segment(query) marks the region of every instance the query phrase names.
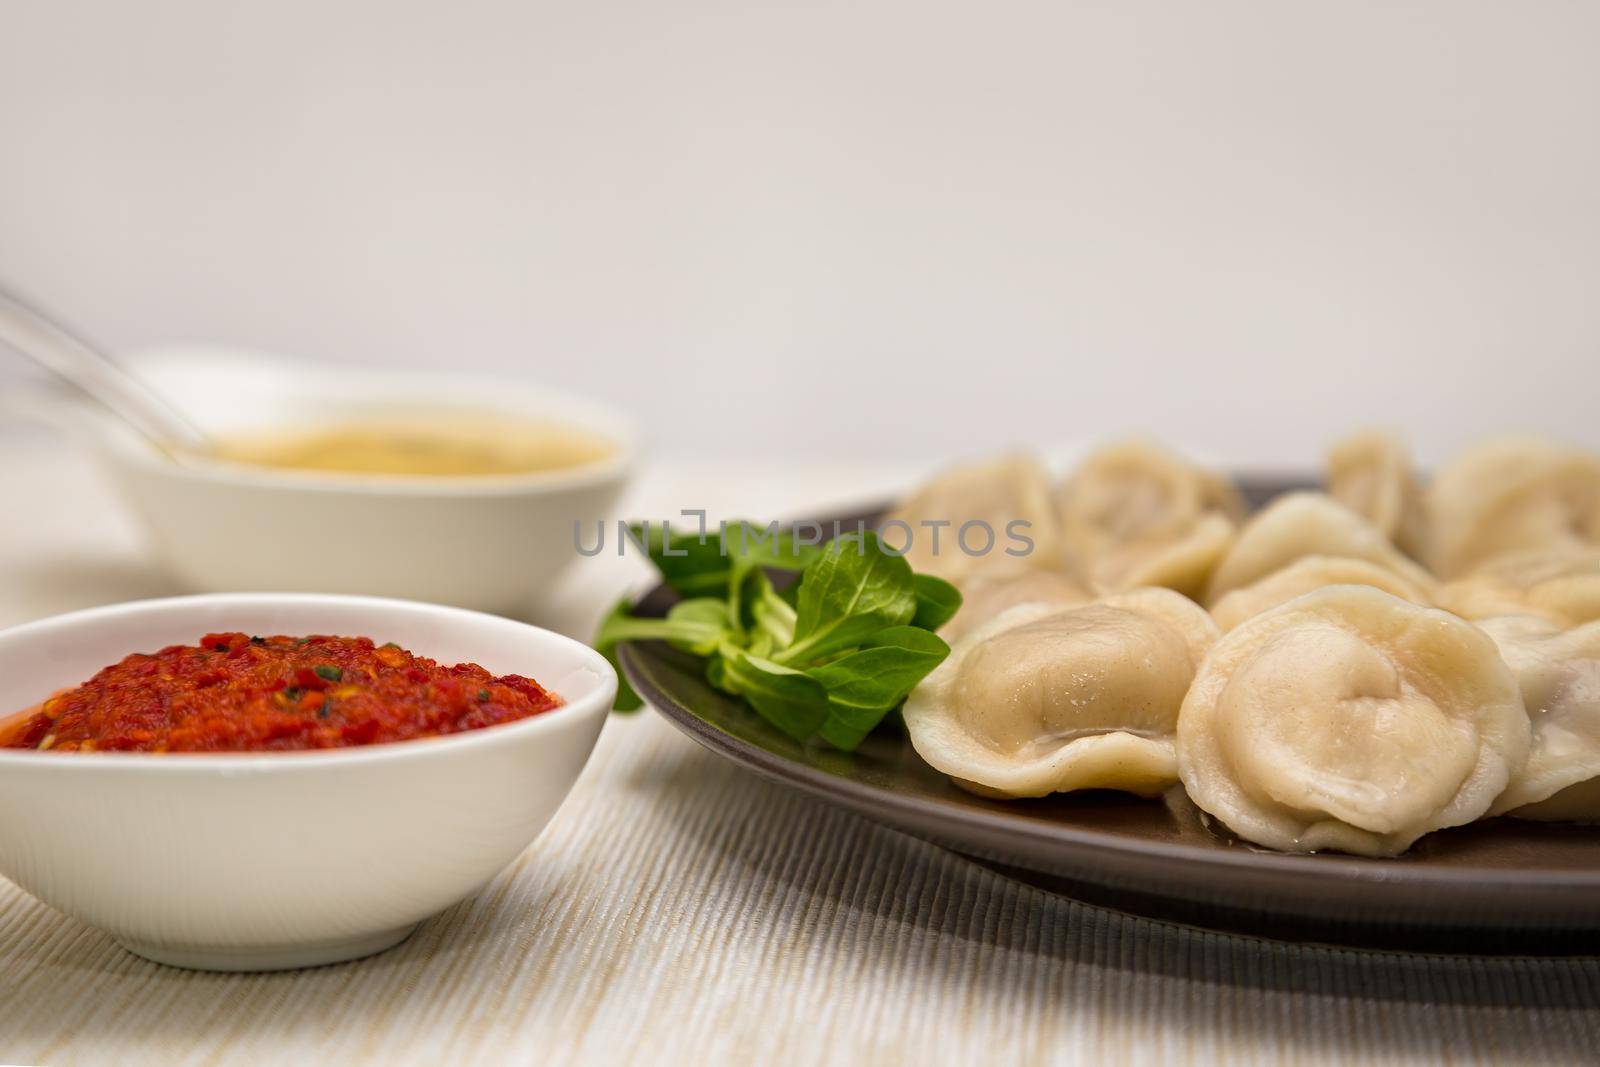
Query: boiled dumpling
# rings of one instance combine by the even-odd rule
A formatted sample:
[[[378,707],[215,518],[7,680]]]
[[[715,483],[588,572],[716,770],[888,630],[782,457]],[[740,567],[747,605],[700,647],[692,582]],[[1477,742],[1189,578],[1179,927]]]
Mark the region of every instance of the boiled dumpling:
[[[1600,776],[1600,622],[1566,630],[1543,619],[1525,615],[1490,618],[1478,624],[1492,637],[1517,679],[1532,729],[1532,747],[1528,761],[1493,805],[1491,814],[1508,813],[1531,818],[1570,820],[1600,820],[1600,794],[1593,785]]]
[[[1600,548],[1563,548],[1522,552],[1498,557],[1463,578],[1442,585],[1437,592],[1439,605],[1472,620],[1502,615],[1533,614],[1565,626],[1574,626],[1600,619]]]
[[[905,557],[915,571],[936,575],[959,585],[971,576],[1012,574],[1032,569],[1057,570],[1064,566],[1058,520],[1052,505],[1050,477],[1042,463],[1033,455],[1015,454],[991,460],[964,464],[945,469],[891,511],[880,525],[886,543],[897,550],[909,542]],[[986,552],[986,533],[975,528],[968,542],[972,552],[964,551],[959,540],[961,527],[968,522],[984,523],[994,537]],[[1032,542],[1031,549],[1009,533],[1014,530]],[[944,523],[936,529],[922,524]]]
[[[1156,585],[1196,595],[1232,540],[1236,519],[1243,515],[1243,503],[1228,481],[1189,463],[1163,447],[1146,441],[1129,441],[1093,452],[1063,485],[1060,494],[1062,529],[1067,548],[1093,586],[1107,590]]]
[[[1078,565],[1095,588],[1104,591],[1153,586],[1168,588],[1196,598],[1220,559],[1226,554],[1236,535],[1236,525],[1222,514],[1213,512],[1199,516],[1185,532],[1168,540],[1153,539],[1110,547],[1092,561],[1078,557]]]
[[[1526,805],[1509,813],[1514,817],[1545,822],[1600,822],[1600,776],[1567,787],[1545,800]]]
[[[1428,560],[1437,575],[1447,579],[1464,575],[1492,559],[1515,552],[1592,547],[1600,538],[1600,458],[1556,443],[1536,439],[1507,438],[1490,441],[1465,452],[1440,471],[1425,497],[1431,542]]]
[[[1224,595],[1211,609],[1213,617],[1225,633],[1248,619],[1314,590],[1333,585],[1368,585],[1422,606],[1432,606],[1429,591],[1423,586],[1382,565],[1358,558],[1315,555],[1301,558],[1253,583]]]
[[[1424,570],[1401,554],[1379,530],[1343,505],[1322,493],[1296,492],[1279,497],[1245,524],[1234,543],[1213,574],[1206,595],[1208,604],[1216,604],[1225,594],[1253,583],[1307,555],[1324,555],[1364,559],[1389,569],[1412,584],[1426,590],[1433,586],[1433,580]]]
[[[1195,671],[1218,632],[1208,615],[1189,599],[1167,589],[1143,589],[1109,596],[1083,606],[1064,608],[1033,604],[1014,607],[955,642],[949,657],[912,692],[902,711],[913,746],[926,762],[978,793],[1005,797],[1032,797],[1078,789],[1109,788],[1153,797],[1176,782],[1174,734],[1178,710]]]
[[[1064,573],[1036,570],[1008,576],[996,577],[977,576],[968,580],[963,590],[963,602],[958,612],[939,632],[948,641],[952,641],[1011,608],[1024,604],[1043,604],[1058,607],[1077,606],[1095,598],[1077,579]]]
[[[1529,727],[1515,679],[1485,632],[1447,612],[1423,608],[1367,586],[1334,586],[1313,592],[1249,620],[1223,637],[1202,666],[1183,704],[1178,727],[1179,774],[1193,802],[1246,840],[1284,851],[1336,850],[1374,856],[1397,855],[1426,832],[1479,819],[1523,766],[1529,747]]]
[[[1425,549],[1424,522],[1420,489],[1408,450],[1394,435],[1379,430],[1354,434],[1341,440],[1329,451],[1326,486],[1330,495],[1364,518],[1410,556],[1419,558]]]

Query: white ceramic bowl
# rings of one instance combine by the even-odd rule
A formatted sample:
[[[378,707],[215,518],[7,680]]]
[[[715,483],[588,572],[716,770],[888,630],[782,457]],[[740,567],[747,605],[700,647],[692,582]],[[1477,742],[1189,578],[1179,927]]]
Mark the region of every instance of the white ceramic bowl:
[[[520,721],[444,737],[303,753],[223,754],[80,754],[0,750],[0,873],[64,913],[105,930],[137,955],[176,966],[222,970],[267,970],[322,964],[371,954],[399,942],[422,920],[474,893],[526,848],[556,811],[585,764],[613,701],[617,677],[602,656],[572,639],[512,620],[446,607],[383,599],[315,595],[235,594],[144,601],[76,612],[0,631],[0,708],[20,711],[133,652],[196,642],[207,631],[368,636],[450,664],[472,660],[495,674],[517,673],[534,678],[564,698],[564,706]]]
[[[80,401],[19,401],[39,414],[70,412],[73,428],[83,429],[131,508],[141,517],[165,566],[184,586],[199,591],[302,590],[404,597],[509,614],[523,614],[543,586],[577,558],[573,523],[607,519],[634,463],[635,437],[631,422],[612,410],[563,394],[508,382],[456,375],[325,365],[232,349],[188,347],[150,350],[130,357],[129,364],[206,432],[222,434],[410,408],[484,410],[568,424],[614,442],[615,451],[603,460],[573,468],[526,475],[461,479],[358,476],[270,469],[225,462],[175,463],[104,414]]]

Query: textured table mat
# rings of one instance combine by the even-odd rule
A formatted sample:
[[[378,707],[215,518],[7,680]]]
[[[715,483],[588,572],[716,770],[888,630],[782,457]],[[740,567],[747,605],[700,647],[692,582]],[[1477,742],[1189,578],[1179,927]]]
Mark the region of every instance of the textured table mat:
[[[1584,1060],[1600,1045],[1600,961],[1416,958],[1259,942],[1133,919],[1042,894],[935,848],[761,781],[716,759],[649,714],[608,724],[594,763],[547,833],[481,895],[432,920],[396,950],[356,963],[270,975],[206,975],[163,968],[128,955],[107,938],[0,883],[0,1058],[9,1062],[195,1064],[313,1056],[325,1062],[641,1062],[1114,1063]]]
[[[56,1064],[678,1062],[1099,1064],[1594,1061],[1600,1046],[1600,960],[1425,958],[1262,942],[1138,920],[1052,897],[930,846],[759,780],[703,751],[650,712],[611,721],[579,786],[541,838],[482,894],[433,919],[397,949],[353,964],[267,975],[209,975],[150,965],[0,880],[0,1062]],[[0,533],[0,622],[86,604],[164,592],[82,465],[10,452],[0,464],[0,490],[31,518]],[[602,589],[574,592],[565,627],[576,633],[614,590],[601,574]],[[798,479],[766,479],[773,502],[741,496],[737,505],[751,515],[805,496]],[[655,482],[655,499],[685,503],[685,485]],[[810,486],[854,484],[831,472],[818,472]]]

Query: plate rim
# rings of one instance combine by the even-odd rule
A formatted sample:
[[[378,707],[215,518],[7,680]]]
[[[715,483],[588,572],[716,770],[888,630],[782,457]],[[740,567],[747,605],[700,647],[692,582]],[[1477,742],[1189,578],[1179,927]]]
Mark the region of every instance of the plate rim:
[[[1499,889],[1543,894],[1600,891],[1600,865],[1588,872],[1548,868],[1437,867],[1409,864],[1402,858],[1359,857],[1333,853],[1300,854],[1276,852],[1244,844],[1239,850],[1203,848],[1181,842],[1159,841],[1085,828],[1068,823],[1017,819],[1002,812],[990,812],[931,797],[916,797],[849,779],[793,761],[720,729],[700,717],[657,684],[634,645],[644,642],[625,642],[618,645],[618,655],[628,679],[660,714],[693,739],[739,764],[825,800],[842,801],[856,810],[891,808],[913,820],[925,820],[931,815],[971,830],[1012,838],[1022,837],[1035,846],[1111,852],[1138,861],[1180,862],[1192,869],[1196,865],[1255,876],[1269,874],[1288,882],[1320,877],[1368,887],[1403,883],[1410,889],[1435,888],[1476,898]]]
[[[1215,879],[1204,891],[1215,894],[1270,888],[1279,903],[1264,906],[1285,914],[1319,914],[1370,926],[1374,909],[1423,909],[1421,922],[1444,925],[1487,911],[1502,930],[1539,921],[1577,922],[1585,930],[1600,931],[1600,913],[1592,905],[1600,885],[1600,862],[1587,869],[1418,863],[1411,857],[1364,857],[1331,852],[1305,854],[1279,852],[1240,841],[1237,848],[1219,848],[1084,827],[1065,821],[1025,818],[932,796],[917,796],[838,775],[781,755],[716,726],[680,701],[653,678],[644,645],[672,651],[663,642],[620,642],[615,650],[624,674],[653,707],[677,729],[720,756],[759,775],[902,832],[922,835],[941,847],[978,859],[1014,848],[1030,857],[1026,862],[1012,854],[1002,862],[1046,874],[1046,864],[1092,874],[1102,883],[1145,882],[1163,865],[1183,864],[1185,886]],[[1288,473],[1235,472],[1242,493],[1258,506],[1282,493],[1315,486],[1313,478]],[[821,523],[871,521],[887,506],[880,499],[832,510],[832,517],[801,516]],[[635,601],[635,608],[678,596],[664,581],[658,581]],[[1199,898],[1195,890],[1166,894],[1189,902]],[[959,843],[943,832],[954,826]],[[1281,894],[1291,894],[1297,903],[1290,906]]]

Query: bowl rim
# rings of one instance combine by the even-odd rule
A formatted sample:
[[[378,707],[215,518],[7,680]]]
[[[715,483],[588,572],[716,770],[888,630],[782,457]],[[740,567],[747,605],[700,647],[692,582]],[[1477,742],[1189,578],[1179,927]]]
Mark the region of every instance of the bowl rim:
[[[121,602],[62,613],[0,629],[0,646],[18,641],[58,638],[84,624],[119,616],[135,616],[149,612],[233,603],[245,606],[278,605],[313,608],[330,604],[372,610],[420,612],[467,624],[520,628],[539,640],[574,651],[581,667],[593,668],[602,681],[592,692],[563,702],[559,707],[517,720],[453,734],[342,748],[259,752],[158,753],[59,753],[0,748],[0,773],[17,767],[36,767],[87,773],[112,769],[155,774],[258,774],[318,768],[332,769],[383,762],[402,762],[508,743],[573,726],[583,720],[609,716],[617,683],[616,672],[606,658],[581,641],[531,623],[479,611],[398,598],[316,593],[209,593]]]
[[[429,387],[447,384],[455,395],[469,389],[482,392],[482,408],[514,416],[536,410],[604,438],[614,448],[607,455],[570,467],[511,475],[437,476],[301,471],[255,465],[208,456],[173,457],[162,453],[95,411],[90,420],[99,424],[99,441],[107,452],[150,473],[185,481],[294,491],[429,498],[534,496],[611,484],[627,477],[635,466],[640,448],[638,423],[620,409],[600,401],[528,381],[485,374],[457,374],[417,368],[396,369],[314,360],[237,346],[197,344],[147,346],[128,353],[124,358],[132,373],[204,363],[231,363],[240,367],[269,368],[286,375],[296,369],[312,371],[323,378],[383,380],[387,394],[411,393],[417,405],[424,406],[434,399]]]

